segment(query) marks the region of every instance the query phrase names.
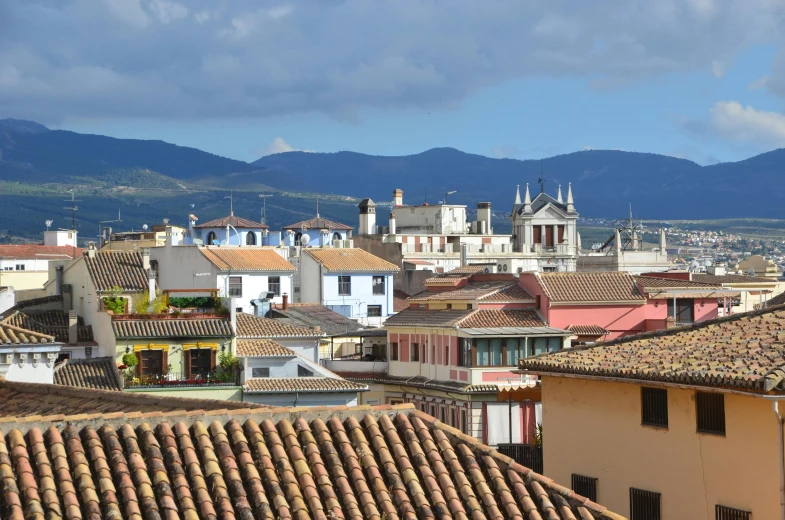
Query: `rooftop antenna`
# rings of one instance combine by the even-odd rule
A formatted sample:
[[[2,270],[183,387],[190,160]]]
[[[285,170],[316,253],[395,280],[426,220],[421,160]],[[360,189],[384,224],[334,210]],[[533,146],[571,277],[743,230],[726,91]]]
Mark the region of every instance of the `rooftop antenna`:
[[[542,168],[543,162],[541,158],[540,163],[540,176],[538,180],[539,185],[540,183],[541,193],[544,193],[545,189],[545,183],[546,181],[545,176],[543,172],[543,166]]]
[[[457,190],[452,190],[454,191],[449,191],[445,193],[444,199],[444,203],[446,206],[447,202],[448,196],[453,194],[457,193]]]
[[[48,231],[49,231],[51,226],[53,222],[53,220],[46,220],[45,223],[47,230]]]
[[[67,210],[71,210],[72,214],[72,230],[76,231],[75,218],[75,212],[79,209],[75,202],[79,202],[81,200],[75,199],[75,189],[71,189],[67,190],[72,196],[70,200],[66,200],[66,202],[71,202],[71,206],[63,208]]]
[[[103,245],[103,236],[104,224],[113,223],[118,222],[116,223],[122,222],[120,212],[118,208],[118,218],[114,220],[99,221],[99,229],[98,240],[99,250]]]

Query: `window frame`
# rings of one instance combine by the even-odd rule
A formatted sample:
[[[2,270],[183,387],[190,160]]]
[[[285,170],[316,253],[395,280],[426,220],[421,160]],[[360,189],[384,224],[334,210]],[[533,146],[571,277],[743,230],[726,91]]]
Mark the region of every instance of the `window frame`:
[[[410,355],[410,362],[420,362],[420,347],[419,343],[410,343],[409,353]]]
[[[696,391],[695,398],[696,422],[696,433],[724,436],[726,436],[726,421],[724,395],[721,393]],[[714,410],[709,409],[714,406]]]
[[[662,500],[661,493],[630,487],[629,492],[630,520],[661,520],[661,502]],[[634,498],[643,501],[639,504],[637,509],[634,508]],[[644,515],[637,514],[643,510]],[[655,504],[650,502],[656,501]]]
[[[378,276],[376,275],[372,277],[372,295],[386,295],[386,276]]]
[[[252,378],[269,378],[270,376],[270,367],[251,367],[251,374]],[[266,375],[256,375],[256,370],[265,371],[266,371]]]
[[[337,279],[338,283],[338,295],[343,296],[351,296],[351,275],[339,275]]]
[[[459,343],[458,366],[463,367],[472,367],[472,351],[473,347],[471,338],[459,338]]]
[[[281,296],[281,276],[268,276],[267,281],[267,292],[273,292],[275,296]]]
[[[242,298],[243,291],[243,287],[242,276],[228,276],[227,284],[228,288],[228,296],[231,297]],[[239,291],[237,290],[239,285]],[[239,279],[239,284],[237,283]]]
[[[572,473],[571,478],[572,490],[594,502],[597,502],[597,490],[598,478]]]
[[[246,233],[245,244],[247,246],[256,246],[257,242],[256,233],[252,231],[250,231]]]
[[[382,305],[367,305],[367,314],[366,312],[367,317],[382,317]],[[374,308],[374,313],[370,310]],[[375,313],[377,311],[378,309],[378,313]]]
[[[669,429],[669,418],[668,393],[666,388],[659,388],[655,387],[641,386],[641,425],[658,428]],[[647,414],[647,405],[650,409],[652,405],[663,405],[658,401],[664,397],[664,423],[662,420],[662,410],[655,410],[649,409]]]
[[[397,342],[391,342],[390,345],[390,360],[393,361],[399,361],[399,343]]]

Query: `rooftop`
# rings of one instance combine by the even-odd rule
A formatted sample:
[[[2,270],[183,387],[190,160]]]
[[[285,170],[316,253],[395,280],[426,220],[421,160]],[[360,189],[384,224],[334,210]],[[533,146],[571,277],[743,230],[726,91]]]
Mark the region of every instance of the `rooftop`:
[[[244,339],[242,340],[237,340],[237,357],[295,357],[297,354],[293,351],[270,339]]]
[[[445,273],[426,279],[424,283],[426,286],[431,285],[454,285],[457,280],[470,278],[471,275],[477,273],[482,273],[487,266],[487,265],[470,264],[470,265],[461,266]]]
[[[64,343],[68,343],[69,339],[69,320],[68,313],[57,310],[53,310],[39,311],[31,310],[26,312],[20,311],[16,311],[3,320],[2,322],[47,335],[54,336],[56,341]],[[92,343],[94,340],[92,326],[85,325],[82,317],[77,317],[77,341],[81,343]]]
[[[539,285],[552,303],[609,303],[624,302],[645,303],[645,298],[637,286],[635,277],[625,272],[559,272],[557,273],[532,273]]]
[[[124,319],[126,317],[112,319],[112,326],[116,339],[142,339],[165,338],[230,338],[234,335],[230,321],[226,318],[184,318],[154,317]]]
[[[137,251],[100,250],[94,252],[94,257],[90,258],[89,251],[83,256],[90,277],[98,292],[109,292],[117,285],[124,291],[146,291],[149,287],[148,277],[143,265],[142,253]]]
[[[368,390],[368,385],[355,383],[341,378],[310,376],[308,377],[286,378],[255,378],[246,380],[243,389],[243,393],[254,394],[315,393],[355,392]]]
[[[199,249],[205,257],[221,271],[296,271],[295,267],[271,248],[251,247],[203,247]]]
[[[586,347],[573,348],[520,360],[519,368],[538,373],[558,374],[668,383],[732,389],[758,393],[785,393],[785,307],[780,306],[699,323],[688,327],[647,333]]]
[[[12,307],[3,312],[0,316],[8,317],[9,316],[18,310],[27,309],[31,307],[46,306],[63,301],[62,295],[51,295],[42,297],[19,301]]]
[[[358,248],[319,248],[315,249],[304,249],[304,252],[323,265],[328,272],[396,272],[400,270],[397,266],[370,253]]]
[[[264,229],[268,227],[264,224],[235,216],[233,214],[228,216],[213,220],[194,226],[196,228],[224,228],[228,225],[235,228],[243,228]]]
[[[287,323],[298,326],[311,327],[319,327],[321,332],[325,333],[329,336],[348,333],[359,330],[363,328],[357,321],[346,317],[334,311],[323,305],[316,303],[300,303],[296,304],[289,304],[288,309],[284,310],[279,307],[272,310],[271,313],[274,319],[283,320]]]
[[[353,229],[353,227],[316,216],[316,217],[291,224],[283,227],[282,230],[289,230],[300,231],[304,228],[308,230],[313,229],[327,229],[333,231],[349,231]]]
[[[245,313],[237,313],[236,320],[237,338],[301,338],[305,337],[312,338],[324,336],[322,333],[310,328],[296,326],[285,323],[281,320],[260,317]]]
[[[26,244],[14,245],[4,244],[0,246],[0,258],[9,259],[36,259],[47,260],[70,259],[78,258],[82,253],[82,249],[69,246],[54,246],[35,244]]]
[[[14,346],[36,344],[51,344],[56,342],[54,336],[49,335],[30,330],[4,322],[0,322],[0,346]]]
[[[56,365],[54,369],[54,384],[75,387],[117,391],[122,391],[120,375],[115,360],[112,356],[86,359],[68,359]]]
[[[129,519],[147,517],[175,518],[304,519],[454,518],[460,520],[502,517],[524,519],[622,519],[601,506],[536,473],[408,405],[374,407],[218,411],[210,413],[167,413],[150,416],[108,416],[65,422],[9,422],[3,425],[4,437],[0,438],[0,459],[5,470],[4,515],[10,518],[34,518],[48,511],[53,518],[84,514],[85,518]]]
[[[408,301],[414,303],[437,301],[464,300],[469,301],[506,302],[528,301],[533,302],[534,298],[525,290],[518,285],[517,280],[511,281],[501,281],[471,282],[454,290],[432,291],[425,291],[411,297]]]
[[[773,277],[751,276],[735,274],[716,275],[701,273],[692,273],[692,281],[698,282],[718,284],[777,284],[778,280]]]
[[[488,309],[454,309],[436,310],[413,308],[409,308],[388,318],[385,327],[431,327],[454,328],[465,330],[476,329],[478,334],[496,335],[510,335],[518,333],[545,334],[563,334],[565,331],[551,327],[543,320],[535,309],[508,309],[504,310]]]

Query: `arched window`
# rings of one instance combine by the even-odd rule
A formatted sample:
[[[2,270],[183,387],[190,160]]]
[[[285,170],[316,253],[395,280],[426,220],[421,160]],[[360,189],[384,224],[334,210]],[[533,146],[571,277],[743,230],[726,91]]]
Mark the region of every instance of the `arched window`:
[[[213,245],[214,243],[217,239],[216,233],[212,231],[210,231],[207,236],[206,243],[206,245]]]
[[[295,235],[295,246],[300,246],[301,244],[302,232],[297,232]]]
[[[254,232],[248,232],[246,235],[246,245],[247,245],[251,246],[256,245],[257,241],[256,240],[256,233]]]
[[[338,241],[342,240],[341,234],[337,232],[333,234],[332,241]]]

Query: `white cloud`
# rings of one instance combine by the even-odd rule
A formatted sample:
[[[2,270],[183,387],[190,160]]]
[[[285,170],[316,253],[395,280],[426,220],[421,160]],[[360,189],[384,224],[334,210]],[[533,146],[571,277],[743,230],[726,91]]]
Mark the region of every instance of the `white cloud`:
[[[188,9],[181,4],[165,0],[152,0],[149,5],[149,10],[158,20],[161,24],[168,24],[176,20],[184,18],[188,15]]]
[[[194,14],[195,21],[199,24],[203,24],[211,20],[218,19],[220,15],[217,11],[208,10],[204,10],[198,12]]]
[[[149,21],[147,13],[143,10],[139,0],[103,0],[112,15],[116,18],[130,25],[142,28],[146,27]]]
[[[519,155],[520,152],[518,148],[514,146],[504,145],[506,146],[497,146],[492,149],[493,156],[497,158],[513,158]]]
[[[255,149],[252,151],[255,155],[259,155],[261,157],[276,154],[295,151],[310,152],[314,152],[314,150],[304,149],[298,149],[294,148],[281,137],[277,137],[267,146],[260,149]]]
[[[722,101],[712,105],[707,119],[703,121],[685,121],[685,126],[689,129],[700,134],[717,137],[741,145],[751,145],[757,148],[780,147],[785,146],[785,115],[776,112],[760,111],[749,105],[745,106],[736,101]]]
[[[712,62],[712,72],[715,78],[722,78],[725,74],[726,64],[720,61],[714,60]]]

